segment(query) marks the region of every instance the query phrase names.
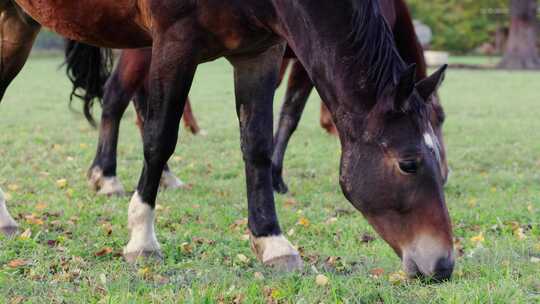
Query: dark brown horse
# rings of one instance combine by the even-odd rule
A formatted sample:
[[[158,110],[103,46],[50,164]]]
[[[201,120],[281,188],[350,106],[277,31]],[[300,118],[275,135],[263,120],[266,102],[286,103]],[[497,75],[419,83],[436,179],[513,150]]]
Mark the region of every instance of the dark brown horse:
[[[129,204],[128,223],[131,235],[124,252],[127,259],[132,260],[139,256],[159,255],[159,246],[154,231],[154,208],[158,189],[163,170],[176,145],[180,120],[197,64],[225,56],[234,66],[237,106],[246,171],[249,219],[252,247],[263,264],[295,269],[302,265],[300,255],[281,233],[275,209],[272,185],[271,158],[273,144],[272,127],[272,103],[286,41],[304,66],[331,113],[339,133],[342,149],[340,172],[340,184],[345,195],[362,213],[402,259],[405,270],[411,275],[425,275],[440,279],[450,278],[454,264],[451,223],[445,204],[441,171],[439,145],[430,123],[427,104],[444,77],[444,68],[415,84],[415,65],[407,67],[397,51],[392,33],[381,13],[378,1],[280,0],[241,1],[237,0],[116,0],[82,0],[78,1],[50,0],[15,0],[25,11],[41,24],[50,27],[68,38],[104,47],[129,48],[152,47],[149,95],[144,128],[144,166],[137,190]]]
[[[279,193],[285,193],[289,190],[283,179],[283,167],[284,157],[288,143],[299,122],[306,103],[314,86],[307,72],[291,50],[287,50],[286,55],[288,60],[284,60],[281,72],[282,78],[288,65],[291,65],[291,69],[286,92],[280,115],[278,127],[274,136],[274,150],[272,159],[273,169],[273,181],[274,189]],[[416,35],[412,18],[409,10],[404,0],[380,0],[382,11],[394,34],[397,49],[404,61],[409,64],[413,63],[417,64],[416,78],[420,80],[427,77],[427,67],[422,48]],[[442,127],[445,115],[438,96],[434,94],[428,108],[432,126],[440,145],[440,164],[445,182],[448,175],[448,167],[446,159],[446,153],[442,131]],[[321,126],[331,134],[338,135],[336,127],[333,122],[331,114],[325,105],[321,102],[321,111],[320,120]]]

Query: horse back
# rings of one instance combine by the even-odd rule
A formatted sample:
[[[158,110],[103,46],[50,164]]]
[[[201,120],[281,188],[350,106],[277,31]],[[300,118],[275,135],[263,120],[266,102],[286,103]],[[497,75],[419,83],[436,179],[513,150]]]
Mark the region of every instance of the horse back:
[[[150,21],[147,0],[79,0],[75,1],[69,0],[52,0],[46,1],[24,0],[15,0],[25,12],[36,20],[42,25],[70,39],[94,45],[122,48],[132,48],[150,46],[152,42],[150,31]]]

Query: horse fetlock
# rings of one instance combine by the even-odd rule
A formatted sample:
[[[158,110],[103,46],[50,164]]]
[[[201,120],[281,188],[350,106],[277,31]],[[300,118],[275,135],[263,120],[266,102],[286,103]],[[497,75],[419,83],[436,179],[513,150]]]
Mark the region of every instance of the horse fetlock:
[[[149,257],[161,259],[162,255],[161,256],[160,246],[157,240],[154,229],[155,213],[154,209],[149,205],[143,202],[138,192],[135,192],[129,205],[128,214],[128,227],[130,234],[130,239],[124,250],[124,258],[129,262],[135,262],[140,257]]]
[[[96,191],[98,195],[123,195],[125,192],[124,188],[118,177],[114,176],[104,176],[102,169],[98,167],[94,167],[90,169],[88,176],[88,181],[91,188]]]
[[[186,184],[183,182],[170,171],[168,170],[164,170],[160,181],[160,186],[164,189],[176,189],[185,188]]]
[[[251,247],[258,259],[266,266],[274,267],[279,270],[288,271],[300,270],[303,266],[303,262],[298,251],[294,247],[286,238],[281,235],[276,236],[258,237],[250,236],[251,243]]]

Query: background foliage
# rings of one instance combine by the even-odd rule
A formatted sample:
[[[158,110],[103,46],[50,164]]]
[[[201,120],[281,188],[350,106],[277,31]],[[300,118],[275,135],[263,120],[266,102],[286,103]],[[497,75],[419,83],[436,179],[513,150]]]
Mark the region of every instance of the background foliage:
[[[432,49],[445,50],[457,53],[462,53],[469,52],[483,43],[491,41],[493,32],[499,27],[507,25],[509,20],[509,16],[507,11],[509,6],[509,0],[406,0],[413,14],[414,18],[419,20],[431,27],[433,34]]]

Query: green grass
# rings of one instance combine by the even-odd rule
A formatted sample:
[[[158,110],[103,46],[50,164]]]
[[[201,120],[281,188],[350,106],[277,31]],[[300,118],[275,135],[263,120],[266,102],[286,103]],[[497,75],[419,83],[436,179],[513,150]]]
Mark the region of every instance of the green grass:
[[[416,281],[392,283],[388,276],[400,269],[400,261],[381,238],[367,244],[359,241],[363,234],[376,235],[359,213],[354,210],[342,195],[338,185],[339,144],[337,140],[324,134],[318,126],[318,97],[313,95],[286,159],[286,178],[293,193],[276,198],[281,225],[291,241],[302,248],[306,267],[302,274],[281,274],[264,269],[255,259],[243,237],[246,227],[233,224],[247,216],[245,185],[234,104],[231,67],[223,60],[200,66],[191,96],[195,113],[209,136],[195,137],[183,132],[175,156],[171,161],[173,171],[194,187],[190,190],[159,193],[157,231],[166,258],[163,264],[127,265],[116,255],[127,242],[126,214],[129,197],[113,198],[96,197],[87,187],[85,175],[94,153],[98,133],[89,127],[80,114],[70,112],[67,107],[69,84],[58,69],[60,58],[33,58],[12,86],[0,108],[0,187],[9,193],[8,207],[24,229],[31,232],[30,238],[0,239],[0,303],[23,301],[31,303],[138,303],[142,302],[205,303],[242,301],[250,303],[540,303],[540,263],[533,263],[540,255],[540,131],[538,88],[540,74],[479,71],[450,70],[441,93],[448,117],[445,129],[449,161],[453,174],[446,190],[447,203],[455,226],[455,234],[465,253],[458,258],[454,278],[448,283],[429,285]],[[131,108],[122,126],[119,148],[119,176],[128,190],[135,188],[142,164],[141,144]],[[318,272],[330,278],[327,287],[316,286],[315,279]],[[14,269],[7,265],[15,259],[26,259],[30,264]],[[377,278],[369,274],[374,268],[382,268],[385,273]],[[97,252],[108,247],[114,249],[112,254],[96,256]],[[341,257],[337,264],[324,263],[328,257]],[[67,188],[58,188],[58,179],[67,179]],[[297,224],[301,217],[310,220],[307,227]],[[485,240],[477,244],[470,239],[481,234]],[[516,237],[516,228],[522,228],[525,238]],[[239,253],[250,258],[246,264],[238,259]],[[113,228],[109,236],[106,231],[109,225]]]

